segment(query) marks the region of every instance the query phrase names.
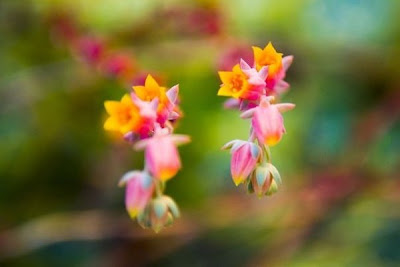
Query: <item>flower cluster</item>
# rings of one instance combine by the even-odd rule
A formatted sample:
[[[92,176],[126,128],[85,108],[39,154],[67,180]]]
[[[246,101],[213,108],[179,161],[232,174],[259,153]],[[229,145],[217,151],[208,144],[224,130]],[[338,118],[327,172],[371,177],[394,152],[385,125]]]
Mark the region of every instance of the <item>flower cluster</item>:
[[[77,22],[72,15],[64,12],[56,12],[49,17],[49,20],[52,30],[53,39],[63,46],[67,46],[73,55],[88,66],[98,71],[100,75],[117,80],[125,86],[135,84],[143,84],[146,77],[147,71],[137,64],[135,57],[132,53],[125,51],[117,50],[109,46],[107,40],[98,36],[91,34],[85,32]]]
[[[165,182],[175,176],[181,166],[177,145],[188,143],[191,139],[185,135],[173,134],[173,123],[182,116],[177,104],[179,88],[177,84],[170,89],[160,86],[152,76],[148,75],[143,86],[134,86],[130,94],[125,94],[120,101],[105,101],[104,106],[109,116],[103,125],[105,130],[119,133],[126,141],[132,144],[136,150],[145,150],[145,166],[143,171],[130,171],[123,176],[120,182],[120,186],[126,186],[126,195],[125,199],[126,209],[132,218],[137,218],[138,222],[142,227],[151,228],[157,232],[166,226],[171,224],[179,215],[179,210],[173,199],[162,194],[165,188]]]
[[[241,140],[233,140],[224,145],[222,149],[230,149],[232,155],[231,164],[231,174],[235,184],[247,183],[248,192],[255,192],[259,197],[275,193],[281,183],[281,178],[279,172],[271,163],[270,147],[278,144],[285,132],[283,120],[281,113],[293,109],[296,105],[289,103],[276,103],[277,97],[288,90],[289,84],[284,81],[287,69],[292,64],[293,56],[283,57],[282,53],[277,53],[270,42],[264,49],[253,47],[254,61],[252,67],[242,59],[239,64],[234,65],[231,71],[220,71],[219,76],[222,83],[217,95],[231,97],[225,103],[226,108],[237,108],[242,112],[241,117],[245,119],[251,119],[250,137],[247,141]]]

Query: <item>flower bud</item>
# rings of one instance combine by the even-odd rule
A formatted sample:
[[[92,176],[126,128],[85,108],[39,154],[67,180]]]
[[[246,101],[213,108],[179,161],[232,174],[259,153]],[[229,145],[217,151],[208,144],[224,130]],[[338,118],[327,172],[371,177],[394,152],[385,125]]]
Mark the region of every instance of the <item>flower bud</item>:
[[[138,223],[144,228],[150,228],[157,232],[166,227],[172,224],[175,218],[179,217],[179,210],[176,204],[173,199],[167,196],[161,196],[152,200],[149,204],[138,216]]]
[[[260,156],[261,150],[258,145],[251,142],[238,140],[234,140],[226,144],[223,149],[231,148],[232,157],[231,162],[231,173],[234,182],[236,186],[245,181],[250,174],[254,169]]]
[[[265,144],[269,146],[272,146],[276,144],[281,140],[283,133],[285,133],[285,128],[283,122],[283,118],[277,107],[275,105],[271,105],[268,101],[264,99],[258,107],[254,108],[254,112],[252,120],[252,125],[256,136],[260,144]]]
[[[278,188],[278,184],[281,184],[281,179],[280,175],[278,171],[272,164],[268,163],[264,163],[259,165],[251,175],[251,179],[249,183],[248,188],[249,193],[255,192],[260,198],[263,195],[271,195],[276,192],[277,192]]]
[[[180,157],[176,145],[187,143],[191,140],[188,136],[184,135],[173,135],[168,133],[168,129],[157,129],[153,137],[146,139],[140,141],[135,144],[135,149],[145,149],[145,159],[147,167],[152,175],[156,178],[162,180],[160,181],[165,181],[173,177],[178,171],[181,167]]]
[[[255,170],[251,178],[252,187],[253,187],[255,193],[260,197],[265,194],[266,194],[269,189],[270,186],[272,181],[272,176],[271,176],[269,168],[265,165],[259,165]]]
[[[153,193],[154,189],[154,184],[151,178],[147,172],[132,171],[125,174],[122,178],[120,182],[121,186],[126,184],[126,189],[125,202],[126,208],[131,217],[132,218],[136,217],[138,213],[142,211],[145,207],[149,201]]]

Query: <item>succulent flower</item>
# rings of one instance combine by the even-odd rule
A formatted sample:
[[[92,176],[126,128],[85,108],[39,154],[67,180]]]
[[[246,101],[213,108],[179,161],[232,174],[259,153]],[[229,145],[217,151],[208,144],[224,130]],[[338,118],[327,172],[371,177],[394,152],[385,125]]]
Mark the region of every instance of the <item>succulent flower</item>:
[[[260,156],[260,150],[259,146],[251,142],[239,140],[233,140],[224,145],[221,149],[230,149],[232,154],[231,165],[231,170],[232,178],[236,186],[242,183],[243,183],[254,169]]]
[[[104,129],[108,131],[115,131],[125,134],[129,132],[136,132],[140,126],[141,122],[141,118],[139,112],[139,108],[133,104],[132,100],[129,94],[125,94],[120,101],[105,101],[104,105],[106,110],[110,117],[105,121],[104,125]]]
[[[168,130],[159,128],[154,133],[153,137],[143,140],[139,141],[134,147],[139,150],[145,149],[145,159],[148,169],[153,176],[161,181],[165,181],[173,177],[178,171],[181,167],[181,163],[178,151],[176,145],[182,144],[190,142],[190,138],[185,135],[173,135],[169,134]]]
[[[222,149],[230,149],[232,154],[231,165],[231,172],[233,180],[236,185],[247,182],[248,192],[254,192],[260,197],[263,195],[271,195],[277,191],[278,187],[281,183],[281,179],[278,171],[271,163],[271,155],[269,147],[277,144],[281,140],[282,136],[286,131],[284,125],[283,117],[281,113],[293,109],[296,105],[289,103],[281,103],[271,104],[276,100],[275,96],[284,92],[290,87],[284,80],[286,71],[293,61],[293,56],[282,57],[283,54],[277,52],[270,42],[264,49],[257,47],[253,47],[254,57],[254,63],[252,67],[243,60],[233,68],[232,72],[222,71],[218,73],[223,83],[217,95],[232,97],[224,103],[224,107],[229,109],[236,108],[242,111],[241,118],[251,118],[251,126],[250,135],[248,141],[236,140],[231,141],[224,145]]]
[[[289,88],[289,84],[282,80],[285,78],[287,69],[289,68],[293,60],[293,56],[287,56],[282,58],[283,54],[276,51],[271,42],[269,42],[267,46],[263,49],[254,46],[253,50],[255,62],[254,63],[256,69],[259,70],[263,67],[268,66],[268,75],[266,78],[266,95],[280,94],[284,92]]]
[[[120,181],[119,185],[122,186],[126,185],[125,204],[128,212],[131,218],[135,218],[139,212],[143,210],[150,200],[154,190],[154,184],[151,177],[147,172],[141,171],[130,171],[123,176]]]
[[[243,118],[248,118],[252,117],[252,126],[254,133],[260,144],[265,144],[269,146],[274,146],[281,140],[282,136],[286,131],[284,126],[283,119],[281,112],[287,111],[292,109],[296,106],[290,103],[270,104],[270,101],[275,98],[271,97],[267,97],[263,96],[260,103],[257,107],[248,110],[242,113],[241,116]]]

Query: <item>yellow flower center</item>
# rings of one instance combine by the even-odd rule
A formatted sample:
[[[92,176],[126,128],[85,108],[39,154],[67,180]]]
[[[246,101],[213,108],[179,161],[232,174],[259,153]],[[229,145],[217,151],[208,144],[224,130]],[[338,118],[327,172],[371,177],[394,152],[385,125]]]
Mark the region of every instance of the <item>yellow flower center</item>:
[[[243,88],[244,82],[243,84],[243,79],[242,75],[238,74],[235,74],[231,79],[231,89],[233,93],[235,93],[240,92]]]

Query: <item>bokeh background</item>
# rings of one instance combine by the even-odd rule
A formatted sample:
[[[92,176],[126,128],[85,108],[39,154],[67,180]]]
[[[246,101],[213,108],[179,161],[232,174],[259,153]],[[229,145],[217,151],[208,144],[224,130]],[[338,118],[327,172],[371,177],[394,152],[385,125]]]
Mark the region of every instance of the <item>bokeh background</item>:
[[[360,0],[283,1],[261,0],[158,1],[122,0],[27,1],[1,0],[0,8],[0,266],[356,266],[400,266],[400,254],[400,1]],[[158,234],[140,228],[135,221],[131,221],[124,208],[124,190],[117,186],[119,178],[128,170],[142,167],[143,155],[104,131],[102,127],[105,118],[104,99],[119,99],[130,87],[131,78],[139,84],[145,72],[152,73],[170,86],[179,83],[184,117],[178,124],[177,132],[191,135],[194,142],[180,148],[184,168],[168,185],[166,193],[174,197],[181,208],[182,216],[174,225]],[[252,45],[264,46],[271,40],[278,51],[296,56],[287,76],[291,88],[282,101],[296,103],[296,110],[284,114],[287,133],[280,144],[272,148],[273,163],[280,169],[284,184],[273,197],[259,199],[234,186],[229,173],[230,154],[219,149],[224,143],[235,138],[247,138],[249,123],[238,118],[238,111],[222,110],[223,98],[215,96],[219,86],[217,70],[229,64],[229,60],[248,57]],[[104,47],[109,55],[123,55],[101,67],[95,63]],[[128,66],[135,75],[121,80],[118,76],[121,66]]]

